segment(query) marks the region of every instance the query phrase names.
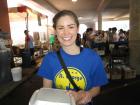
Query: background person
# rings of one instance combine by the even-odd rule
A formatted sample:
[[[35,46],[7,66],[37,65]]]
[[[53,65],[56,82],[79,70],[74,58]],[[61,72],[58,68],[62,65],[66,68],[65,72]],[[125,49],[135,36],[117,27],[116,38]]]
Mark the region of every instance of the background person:
[[[56,14],[54,18],[53,19],[53,26],[56,32],[56,34],[61,46],[60,50],[59,50],[63,58],[68,70],[73,78],[78,87],[80,87],[81,90],[77,92],[69,81],[61,65],[57,56],[56,52],[50,52],[45,56],[37,74],[44,78],[43,79],[43,86],[49,88],[54,88],[67,90],[67,94],[72,95],[75,99],[77,105],[84,105],[91,101],[92,97],[93,97],[97,96],[100,92],[100,88],[101,86],[106,84],[107,83],[107,79],[106,75],[101,59],[97,54],[97,53],[92,50],[88,48],[84,48],[80,52],[80,47],[76,45],[76,42],[77,34],[79,30],[79,22],[77,16],[71,11],[67,10],[63,10]]]
[[[29,31],[27,30],[24,31],[25,37],[25,50],[30,52],[32,61],[33,64],[34,62],[34,51],[33,38],[30,34],[29,36]]]

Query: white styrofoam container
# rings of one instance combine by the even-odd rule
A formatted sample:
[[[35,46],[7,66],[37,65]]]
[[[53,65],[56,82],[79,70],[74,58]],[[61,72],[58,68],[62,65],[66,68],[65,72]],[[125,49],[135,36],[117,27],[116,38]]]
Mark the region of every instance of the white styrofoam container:
[[[68,95],[67,95],[65,90],[56,89],[48,88],[40,88],[40,89],[35,91],[31,97],[29,103],[29,105],[76,105],[73,97]]]

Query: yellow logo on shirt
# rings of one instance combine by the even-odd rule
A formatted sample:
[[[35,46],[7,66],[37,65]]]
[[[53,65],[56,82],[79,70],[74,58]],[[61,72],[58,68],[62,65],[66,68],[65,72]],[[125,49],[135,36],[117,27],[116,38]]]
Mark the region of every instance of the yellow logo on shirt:
[[[66,75],[63,69],[61,70],[56,74],[55,78],[55,82],[56,88],[65,89],[73,89],[74,88],[66,76]],[[74,81],[77,85],[79,87],[82,89],[85,89],[86,87],[86,83],[87,85],[86,80],[86,79],[82,72],[76,68],[70,67],[68,67],[68,72],[69,70],[70,74],[72,77]]]

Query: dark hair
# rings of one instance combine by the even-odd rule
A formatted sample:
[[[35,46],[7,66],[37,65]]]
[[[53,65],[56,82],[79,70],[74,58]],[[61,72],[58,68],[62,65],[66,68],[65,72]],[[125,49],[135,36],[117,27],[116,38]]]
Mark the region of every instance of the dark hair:
[[[87,28],[86,31],[87,32],[93,31],[93,28]]]
[[[28,30],[24,30],[24,33],[30,32]]]
[[[79,23],[77,15],[73,12],[69,10],[63,10],[59,12],[54,16],[53,21],[53,27],[56,28],[57,23],[60,18],[64,16],[69,16],[73,17],[73,18],[76,23],[77,27],[79,27]]]

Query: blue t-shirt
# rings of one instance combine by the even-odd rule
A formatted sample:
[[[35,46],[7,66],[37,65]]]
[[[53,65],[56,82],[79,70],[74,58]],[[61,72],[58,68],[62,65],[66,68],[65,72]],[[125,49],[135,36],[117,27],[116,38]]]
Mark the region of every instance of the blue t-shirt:
[[[88,90],[96,86],[100,86],[105,85],[108,81],[106,75],[101,58],[100,57],[97,53],[92,50],[88,48],[84,48],[80,54],[74,55],[70,55],[64,52],[64,51],[61,47],[60,52],[67,67],[72,77],[77,85],[78,86],[82,89],[84,90]],[[57,56],[56,52],[49,52],[44,58],[42,63],[39,69],[38,74],[38,75],[42,77],[53,81],[53,88],[65,89],[69,90],[70,89],[74,89],[72,85],[67,78],[65,73],[61,66],[61,65]]]

